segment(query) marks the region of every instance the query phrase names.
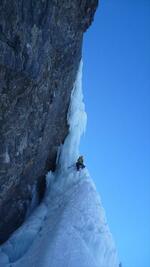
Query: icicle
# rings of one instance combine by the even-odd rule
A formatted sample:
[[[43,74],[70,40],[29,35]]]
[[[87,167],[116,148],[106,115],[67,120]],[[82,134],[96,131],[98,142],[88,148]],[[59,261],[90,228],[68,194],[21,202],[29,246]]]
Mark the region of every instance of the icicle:
[[[60,158],[59,163],[61,171],[62,170],[66,170],[75,163],[79,155],[79,149],[80,139],[86,128],[87,116],[85,110],[85,106],[83,102],[82,83],[82,70],[83,64],[81,60],[80,64],[73,90],[72,91],[70,105],[68,115],[69,133],[61,150]]]

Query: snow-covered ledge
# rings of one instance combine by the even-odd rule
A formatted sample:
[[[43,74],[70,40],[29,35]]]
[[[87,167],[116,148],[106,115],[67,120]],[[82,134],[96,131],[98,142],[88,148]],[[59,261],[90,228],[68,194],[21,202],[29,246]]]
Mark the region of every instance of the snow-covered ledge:
[[[105,218],[105,214],[98,194],[94,184],[89,175],[87,169],[77,171],[75,167],[75,163],[79,155],[79,148],[80,138],[85,130],[86,124],[86,114],[84,108],[82,89],[82,62],[81,62],[72,94],[70,108],[68,114],[68,122],[70,126],[70,130],[64,144],[60,149],[60,153],[58,159],[58,166],[55,173],[47,173],[47,191],[44,199],[41,204],[27,220],[22,227],[20,227],[0,249],[0,266],[5,267],[119,267],[119,262],[115,246]]]

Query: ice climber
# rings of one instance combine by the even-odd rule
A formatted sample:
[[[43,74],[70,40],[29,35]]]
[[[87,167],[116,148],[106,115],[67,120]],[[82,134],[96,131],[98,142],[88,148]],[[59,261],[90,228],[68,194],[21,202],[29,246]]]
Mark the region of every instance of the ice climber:
[[[77,161],[76,164],[77,171],[79,171],[81,169],[85,168],[83,156],[80,156]]]

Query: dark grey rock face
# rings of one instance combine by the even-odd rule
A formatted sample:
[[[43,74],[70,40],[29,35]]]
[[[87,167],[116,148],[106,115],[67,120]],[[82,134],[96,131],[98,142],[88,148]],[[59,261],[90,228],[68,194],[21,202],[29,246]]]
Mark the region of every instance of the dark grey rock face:
[[[67,112],[69,104],[71,91],[74,83],[81,55],[82,41],[83,33],[90,25],[97,6],[97,0],[1,0],[0,3],[0,243],[4,242],[15,229],[23,222],[25,214],[31,200],[32,191],[34,184],[39,188],[40,195],[44,189],[44,176],[47,171],[55,169],[55,161],[58,148],[63,142],[68,132],[67,118]]]

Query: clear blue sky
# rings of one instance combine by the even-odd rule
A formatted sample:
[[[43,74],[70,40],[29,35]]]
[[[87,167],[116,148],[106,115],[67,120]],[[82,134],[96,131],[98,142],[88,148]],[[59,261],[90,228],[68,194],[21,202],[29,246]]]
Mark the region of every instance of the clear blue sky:
[[[82,140],[81,151],[85,156],[87,165],[101,195],[104,207],[106,211],[108,222],[116,242],[123,267],[150,267],[150,0],[102,0],[97,12],[94,23],[85,36],[83,53],[84,69],[84,78],[83,76],[85,102],[88,115],[88,125],[86,135]]]

